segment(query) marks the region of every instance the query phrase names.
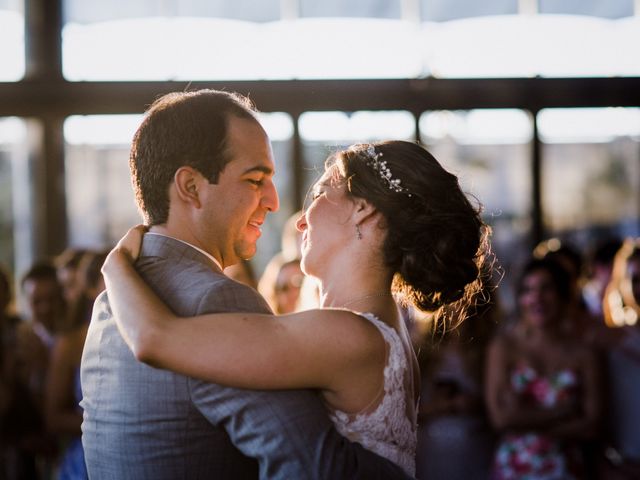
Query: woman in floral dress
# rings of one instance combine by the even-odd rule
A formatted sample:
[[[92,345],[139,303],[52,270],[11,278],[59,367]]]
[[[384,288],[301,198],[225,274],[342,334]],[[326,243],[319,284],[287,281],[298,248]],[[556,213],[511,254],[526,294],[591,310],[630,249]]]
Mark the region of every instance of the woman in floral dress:
[[[600,370],[596,354],[568,331],[566,316],[570,295],[570,280],[568,275],[559,265],[548,259],[530,261],[525,268],[517,289],[519,313],[518,321],[495,338],[489,347],[486,375],[486,398],[491,422],[501,435],[494,457],[492,477],[497,480],[563,480],[583,478],[584,470],[580,442],[596,436],[601,406],[600,393]]]

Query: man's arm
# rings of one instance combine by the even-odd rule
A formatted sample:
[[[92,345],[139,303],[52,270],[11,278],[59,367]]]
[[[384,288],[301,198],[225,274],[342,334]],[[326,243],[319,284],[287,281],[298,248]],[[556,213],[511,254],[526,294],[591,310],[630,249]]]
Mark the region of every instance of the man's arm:
[[[200,411],[213,423],[225,428],[235,446],[246,455],[258,459],[260,466],[260,478],[265,479],[289,479],[293,478],[326,479],[410,479],[400,467],[339,435],[328,418],[326,411],[317,394],[312,391],[263,391],[237,390],[193,380],[192,393],[194,402]]]
[[[261,391],[233,389],[192,379],[191,387],[194,404],[211,423],[224,427],[236,447],[246,455],[258,459],[260,466],[260,476],[264,479],[289,479],[294,478],[327,479],[403,479],[410,478],[400,467],[357,444],[349,441],[337,433],[318,394],[312,391]],[[228,281],[224,286],[206,294],[203,298],[198,313],[217,311],[266,311],[265,303],[255,291]]]

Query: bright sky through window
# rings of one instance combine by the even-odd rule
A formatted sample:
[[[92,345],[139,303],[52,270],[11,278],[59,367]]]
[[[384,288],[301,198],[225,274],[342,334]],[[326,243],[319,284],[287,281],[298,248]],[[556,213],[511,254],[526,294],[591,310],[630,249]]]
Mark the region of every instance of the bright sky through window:
[[[420,120],[420,129],[425,140],[440,140],[449,137],[459,144],[523,144],[529,142],[532,137],[532,125],[530,117],[525,111],[512,109],[479,109],[468,111],[440,111],[424,113]]]
[[[303,139],[309,141],[341,141],[347,143],[358,141],[375,140],[385,138],[410,139],[414,137],[415,122],[412,115],[408,112],[397,111],[373,112],[367,112],[361,111],[349,115],[343,112],[309,112],[300,116],[300,134]]]
[[[27,135],[25,125],[23,121],[14,117],[9,117],[7,118],[0,118],[0,144],[21,143],[25,141]]]
[[[66,142],[73,145],[96,145],[111,146],[116,145],[129,147],[135,132],[143,119],[143,115],[88,115],[86,116],[69,116],[64,123],[64,133]],[[293,123],[291,117],[287,114],[279,112],[272,113],[260,113],[259,118],[272,141],[289,140],[293,133]],[[0,129],[0,142],[2,138]]]
[[[24,20],[22,15],[13,11],[8,11],[0,9],[0,81],[18,81],[23,77],[25,69],[24,44]]]
[[[640,69],[640,16],[611,19],[586,16],[550,14],[528,15],[523,14],[474,17],[443,22],[413,22],[395,19],[365,18],[305,18],[260,23],[209,17],[141,17],[93,23],[66,23],[63,32],[63,73],[71,81],[112,80],[173,80],[372,78],[414,78],[430,75],[441,77],[520,77],[639,76]],[[24,20],[20,10],[0,10],[0,81],[17,81],[24,75]]]
[[[594,142],[609,142],[618,137],[630,137],[640,140],[640,108],[611,108],[553,109],[547,109],[541,110],[538,117],[540,136],[543,142],[548,143]]]
[[[640,18],[632,17],[615,20],[564,15],[502,15],[479,17],[438,23],[430,22],[419,24],[399,20],[347,18],[327,19],[306,19],[260,23],[208,18],[162,17],[120,20],[93,24],[66,24],[63,35],[64,74],[71,80],[153,80],[240,79],[413,78],[429,75],[440,77],[528,77],[537,75],[555,77],[640,75],[640,51],[634,46],[640,44]]]

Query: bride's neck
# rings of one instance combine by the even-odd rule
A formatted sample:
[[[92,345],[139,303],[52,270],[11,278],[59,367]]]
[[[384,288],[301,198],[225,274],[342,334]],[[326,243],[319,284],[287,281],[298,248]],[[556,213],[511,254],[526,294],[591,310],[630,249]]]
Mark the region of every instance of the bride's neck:
[[[361,272],[346,269],[333,275],[320,280],[320,296],[321,306],[325,308],[346,308],[356,310],[361,310],[363,306],[391,299],[391,286],[392,276],[384,272],[373,270],[368,270]]]
[[[321,306],[327,308],[345,308],[362,311],[363,303],[369,303],[373,300],[378,299],[389,300],[390,296],[393,274],[383,262],[380,249],[374,245],[366,244],[362,245],[358,244],[356,248],[346,248],[327,259],[318,271],[314,272],[319,284],[320,302]]]

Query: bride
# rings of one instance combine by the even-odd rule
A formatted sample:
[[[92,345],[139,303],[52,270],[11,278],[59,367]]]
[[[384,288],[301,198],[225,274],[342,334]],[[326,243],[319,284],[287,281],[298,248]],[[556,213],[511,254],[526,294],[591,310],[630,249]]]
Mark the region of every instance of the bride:
[[[173,314],[138,276],[132,265],[138,254],[144,227],[133,228],[110,254],[103,268],[110,302],[122,336],[140,361],[219,384],[248,389],[317,389],[325,401],[328,413],[340,433],[400,465],[408,474],[415,475],[416,410],[419,388],[419,371],[406,327],[399,315],[395,297],[425,311],[440,313],[455,306],[459,315],[481,284],[480,268],[487,250],[488,228],[460,189],[457,178],[446,170],[423,148],[411,142],[391,141],[372,144],[357,144],[328,158],[324,174],[314,187],[312,201],[296,225],[303,234],[301,269],[319,281],[322,308],[280,316],[244,313],[217,313],[182,319]]]

